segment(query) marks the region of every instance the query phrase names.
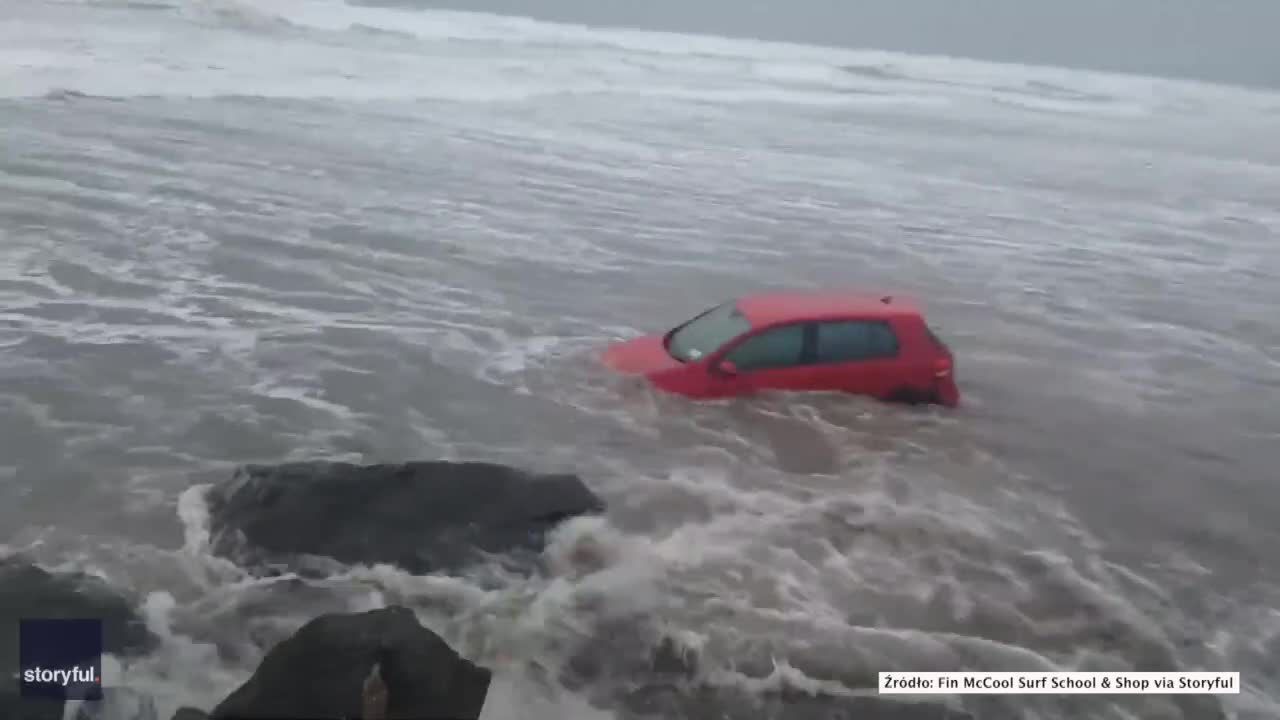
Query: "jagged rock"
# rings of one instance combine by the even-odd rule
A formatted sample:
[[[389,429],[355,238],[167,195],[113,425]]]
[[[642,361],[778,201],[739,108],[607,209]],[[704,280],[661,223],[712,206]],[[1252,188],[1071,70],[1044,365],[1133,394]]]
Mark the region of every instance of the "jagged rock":
[[[459,569],[476,561],[484,554],[513,556],[542,550],[545,534],[567,518],[603,511],[603,504],[575,475],[531,473],[490,463],[433,461],[361,466],[345,463],[314,462],[240,468],[229,482],[213,487],[208,496],[214,551],[249,565],[287,561],[309,556],[323,556],[347,563],[391,563],[416,573]]]
[[[312,620],[269,652],[251,678],[224,700],[210,715],[212,720],[259,720],[306,717],[359,718],[366,699],[365,684],[376,662],[385,688],[386,720],[405,719],[476,720],[482,710],[491,679],[491,672],[459,656],[446,642],[421,625],[411,610],[402,607],[392,607],[362,613],[324,615]]]
[[[15,720],[62,720],[64,703],[53,701],[34,701],[20,698],[16,681],[19,620],[26,618],[102,618],[104,651],[123,656],[140,654],[153,649],[158,640],[146,627],[145,623],[135,611],[133,603],[97,578],[79,573],[51,573],[19,557],[0,558],[0,648],[12,648],[0,656],[0,717]]]

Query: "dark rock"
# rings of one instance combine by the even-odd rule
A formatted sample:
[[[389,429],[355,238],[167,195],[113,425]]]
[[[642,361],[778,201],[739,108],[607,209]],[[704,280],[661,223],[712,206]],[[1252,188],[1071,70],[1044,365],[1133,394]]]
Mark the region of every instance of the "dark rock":
[[[199,709],[188,707],[182,707],[176,711],[171,720],[209,720],[209,715]]]
[[[377,662],[386,697],[386,719],[474,720],[480,716],[491,679],[491,672],[459,656],[446,642],[419,624],[413,612],[400,606],[354,614],[329,614],[314,619],[269,652],[251,678],[210,713],[212,720],[265,720],[271,718],[360,718],[365,684]]]
[[[11,687],[7,689],[0,689],[0,718],[7,720],[62,720],[64,713],[64,704],[59,701],[22,698],[16,688]]]
[[[314,462],[242,467],[229,482],[214,487],[208,495],[214,551],[250,565],[286,562],[309,556],[323,556],[347,563],[391,563],[416,573],[461,569],[488,554],[512,556],[541,551],[547,532],[570,517],[601,512],[604,504],[575,475],[531,473],[490,463],[433,461],[363,466],[344,463]]]
[[[135,611],[133,603],[97,578],[79,573],[52,574],[18,557],[0,558],[0,653],[0,717],[17,720],[62,720],[64,703],[53,701],[35,701],[20,698],[16,680],[18,656],[18,627],[20,619],[99,618],[103,621],[104,651],[123,656],[136,655],[153,649],[158,641]]]

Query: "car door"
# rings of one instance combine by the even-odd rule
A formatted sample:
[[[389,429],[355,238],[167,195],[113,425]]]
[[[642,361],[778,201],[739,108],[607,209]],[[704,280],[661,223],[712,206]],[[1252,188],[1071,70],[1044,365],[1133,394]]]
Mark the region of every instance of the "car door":
[[[729,346],[722,359],[731,362],[736,370],[732,375],[722,375],[712,366],[714,394],[720,396],[736,395],[771,390],[807,390],[814,384],[813,369],[808,362],[812,337],[812,332],[806,323],[792,323],[773,327],[751,334]]]
[[[882,320],[860,319],[845,319],[816,323],[813,351],[813,366],[824,389],[882,398],[889,397],[902,383],[900,363],[901,343],[889,322]]]

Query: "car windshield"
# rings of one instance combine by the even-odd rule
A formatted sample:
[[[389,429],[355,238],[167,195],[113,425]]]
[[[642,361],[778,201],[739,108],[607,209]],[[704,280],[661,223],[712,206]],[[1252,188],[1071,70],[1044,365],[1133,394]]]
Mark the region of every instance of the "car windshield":
[[[711,309],[670,333],[666,347],[670,355],[681,362],[697,361],[750,329],[751,325],[733,302]]]

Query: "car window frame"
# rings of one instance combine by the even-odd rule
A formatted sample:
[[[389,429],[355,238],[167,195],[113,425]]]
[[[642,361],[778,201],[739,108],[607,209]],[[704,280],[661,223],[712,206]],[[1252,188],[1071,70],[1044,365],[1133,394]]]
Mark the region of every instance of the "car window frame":
[[[811,333],[812,337],[809,359],[810,364],[815,367],[828,367],[889,361],[902,359],[903,353],[903,341],[901,335],[896,331],[893,321],[887,318],[855,317],[826,318],[812,321]],[[848,324],[850,323],[871,324],[884,326],[893,340],[894,349],[893,354],[828,361],[819,359],[820,326],[826,324]]]
[[[722,348],[711,361],[711,368],[717,368],[724,362],[729,360],[729,356],[742,345],[757,337],[786,328],[798,326],[802,328],[802,348],[797,364],[776,367],[753,369],[736,368],[742,375],[807,368],[812,367],[816,338],[816,327],[811,320],[801,320],[799,321],[783,322],[757,328],[753,328],[727,343]]]

